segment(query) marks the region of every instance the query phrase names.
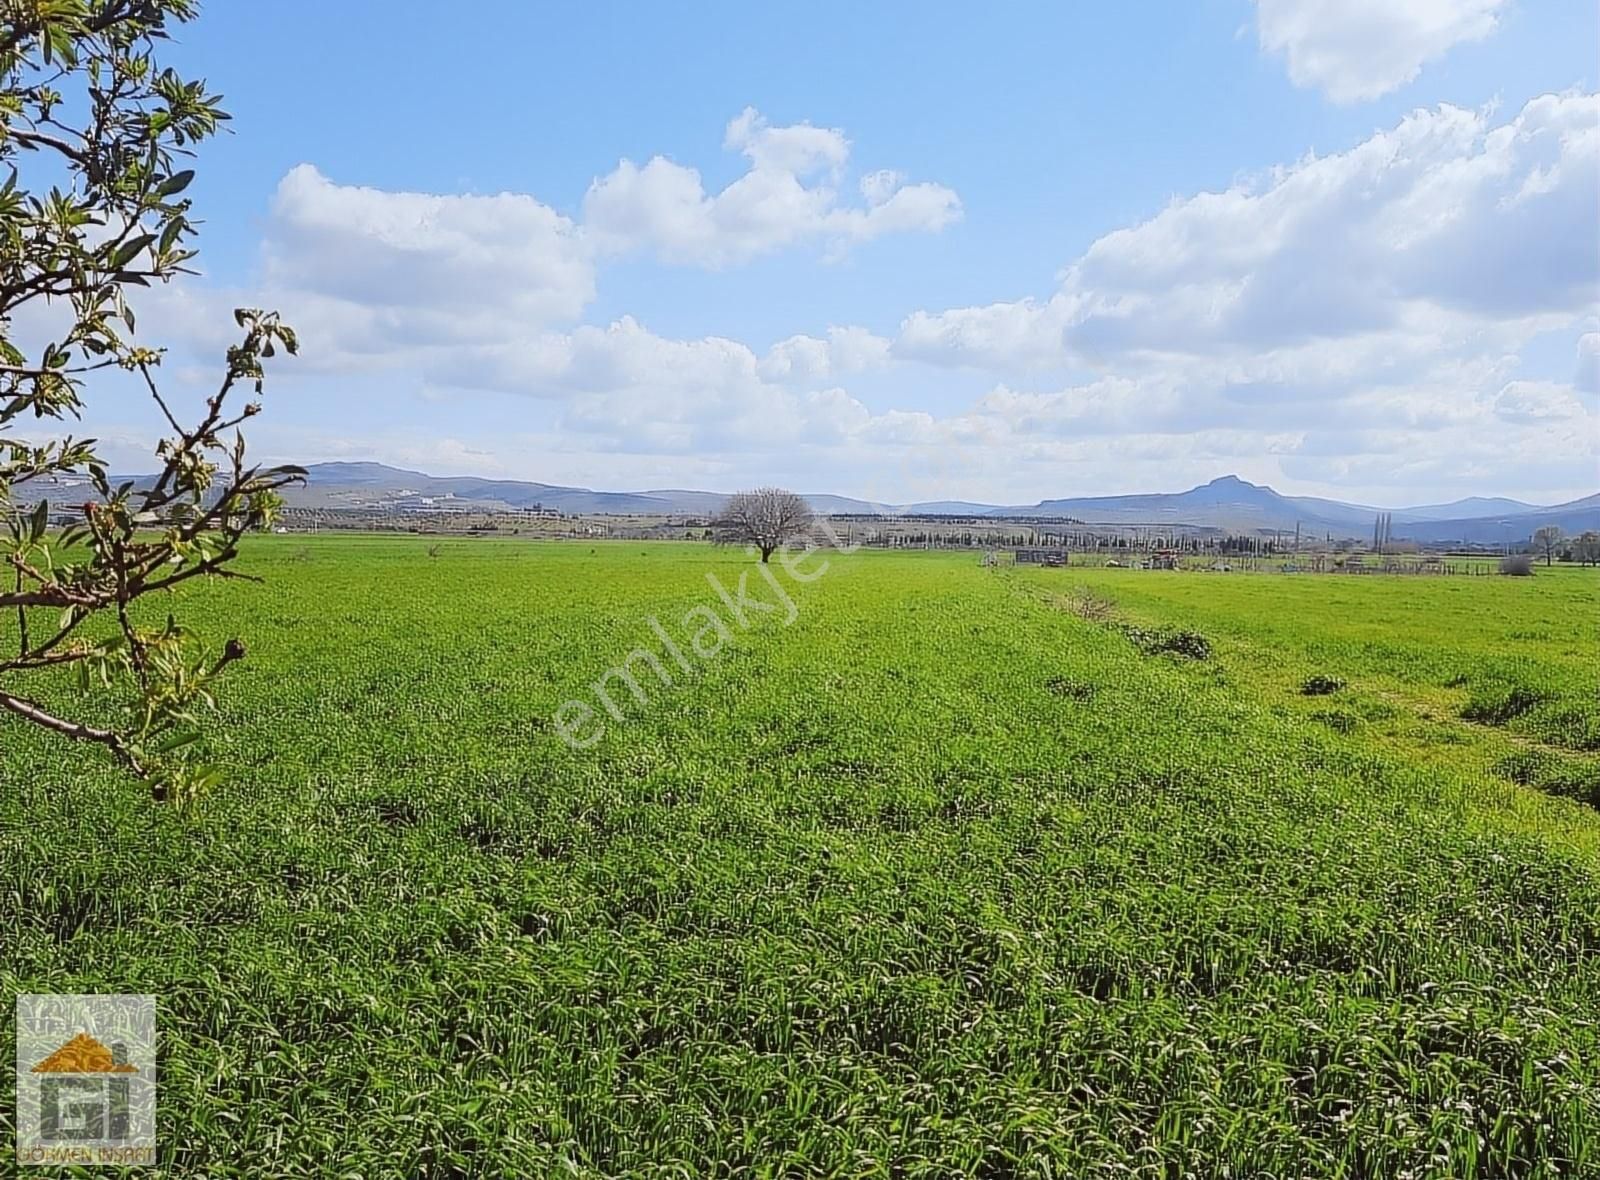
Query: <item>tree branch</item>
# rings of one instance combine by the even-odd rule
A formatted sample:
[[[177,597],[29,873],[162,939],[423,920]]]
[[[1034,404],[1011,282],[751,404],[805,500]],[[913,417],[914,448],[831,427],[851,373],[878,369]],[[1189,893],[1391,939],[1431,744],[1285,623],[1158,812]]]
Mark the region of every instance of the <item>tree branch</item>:
[[[142,769],[123,738],[115,732],[60,718],[48,712],[33,701],[0,691],[0,707],[28,721],[67,737],[102,745],[136,773],[142,773]]]

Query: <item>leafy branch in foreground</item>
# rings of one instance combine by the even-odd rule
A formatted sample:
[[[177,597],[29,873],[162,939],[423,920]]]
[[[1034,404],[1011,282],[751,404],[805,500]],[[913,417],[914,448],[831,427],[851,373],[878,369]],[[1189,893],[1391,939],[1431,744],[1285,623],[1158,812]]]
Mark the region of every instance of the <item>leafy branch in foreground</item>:
[[[197,708],[211,705],[210,684],[246,651],[238,638],[209,653],[170,615],[160,627],[139,621],[136,602],[200,576],[242,577],[228,568],[246,531],[268,525],[279,503],[278,490],[304,476],[298,467],[261,468],[248,463],[240,424],[259,413],[264,359],[296,350],[295,335],[272,313],[243,308],[234,314],[244,338],[227,353],[225,375],[195,424],[183,426],[156,381],[162,352],[134,344],[135,317],[125,292],[188,272],[194,228],[185,192],[195,173],[177,163],[228,118],[202,82],[186,82],[153,60],[170,23],[194,16],[194,0],[0,0],[0,521],[0,712],[67,737],[98,744],[150,784],[155,799],[189,799],[217,779],[216,768],[188,763],[180,752],[196,739]],[[87,376],[138,380],[171,432],[155,450],[161,468],[152,480],[113,486],[94,439],[20,435],[24,420],[61,422],[81,416]],[[42,702],[22,682],[62,669],[75,671],[80,689],[112,694],[120,707],[115,722],[90,721]],[[54,489],[89,487],[94,495],[65,511],[48,500]],[[49,185],[37,191],[24,181],[25,164]],[[65,531],[51,535],[51,518],[69,516]]]

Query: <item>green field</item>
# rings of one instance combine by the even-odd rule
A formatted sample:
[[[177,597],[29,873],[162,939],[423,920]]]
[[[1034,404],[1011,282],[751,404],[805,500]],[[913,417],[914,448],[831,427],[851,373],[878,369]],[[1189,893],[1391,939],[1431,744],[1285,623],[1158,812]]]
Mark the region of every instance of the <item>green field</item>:
[[[1118,616],[1149,625],[1195,629],[1217,647],[1221,667],[1281,713],[1351,732],[1413,760],[1440,762],[1469,771],[1496,773],[1600,806],[1600,575],[1582,568],[1541,567],[1536,588],[1527,580],[1497,577],[1298,575],[1151,575],[1146,571],[1075,567],[1066,571],[1021,570],[1018,577],[1045,602],[1070,610],[1081,600],[1102,601]],[[1345,683],[1336,693],[1308,696],[1298,690],[1319,674]]]
[[[241,611],[252,655],[229,674],[213,753],[231,778],[189,815],[160,807],[96,754],[0,719],[0,981],[13,991],[153,991],[161,1003],[161,1153],[171,1175],[264,1176],[1509,1176],[1600,1176],[1600,817],[1595,800],[1600,576],[1563,569],[1529,579],[1180,574],[1129,570],[986,570],[971,554],[833,554],[827,573],[803,585],[778,572],[795,615],[734,626],[706,573],[729,585],[755,567],[738,553],[687,544],[445,542],[433,559],[424,540],[285,536],[252,543],[243,564],[268,580],[189,588],[182,612],[214,637]],[[655,650],[673,685],[636,661],[644,704],[610,681],[625,721],[608,718],[593,684],[636,647]],[[696,607],[720,612],[732,638],[710,659],[694,654],[683,619]],[[589,749],[566,745],[553,715],[574,699],[606,727]],[[1181,629],[1205,637],[1209,659],[1160,650]],[[665,652],[651,618],[675,641],[692,673]],[[1341,686],[1304,696],[1314,675]]]

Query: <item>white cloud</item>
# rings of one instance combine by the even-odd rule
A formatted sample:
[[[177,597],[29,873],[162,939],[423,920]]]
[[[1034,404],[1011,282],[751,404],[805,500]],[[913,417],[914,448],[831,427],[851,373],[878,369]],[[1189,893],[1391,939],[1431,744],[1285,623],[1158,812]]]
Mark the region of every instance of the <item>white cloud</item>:
[[[1068,272],[1062,291],[1075,305],[1069,337],[1085,350],[1211,351],[1218,348],[1292,345],[1310,339],[1398,329],[1429,331],[1440,312],[1498,321],[1543,315],[1572,316],[1589,308],[1600,267],[1600,240],[1593,205],[1600,169],[1600,95],[1549,95],[1530,101],[1511,122],[1495,127],[1487,115],[1450,107],[1418,112],[1345,153],[1306,160],[1274,174],[1266,184],[1201,195],[1176,203],[1148,222],[1100,238]]]
[[[1600,180],[1600,98],[1574,94],[1536,98],[1510,119],[1448,107],[1418,113],[1340,154],[1306,158],[1226,191],[1181,198],[1147,220],[1104,235],[1062,271],[1056,290],[1003,303],[909,314],[893,341],[856,326],[788,336],[761,352],[724,336],[665,339],[626,314],[605,325],[580,324],[608,250],[651,249],[674,261],[725,265],[790,242],[834,250],[893,227],[928,228],[960,206],[887,170],[848,182],[849,144],[838,131],[806,125],[773,129],[751,111],[729,124],[727,144],[747,158],[748,172],[712,197],[694,172],[662,159],[622,166],[594,188],[577,222],[528,195],[434,196],[338,185],[307,165],[284,177],[266,227],[264,287],[247,295],[193,287],[151,293],[144,325],[230,327],[225,308],[239,302],[280,307],[306,340],[305,357],[281,368],[290,378],[322,367],[353,371],[355,382],[428,392],[440,442],[371,430],[387,450],[366,453],[414,464],[622,487],[691,482],[722,488],[761,479],[891,501],[956,497],[1004,501],[1201,482],[1225,471],[1357,497],[1417,485],[1423,499],[1484,481],[1571,489],[1592,478],[1600,362],[1593,313],[1600,239],[1591,205]],[[1537,335],[1562,349],[1561,373],[1530,372],[1521,356]],[[310,444],[287,439],[279,449],[294,459]],[[474,403],[471,391],[523,395]]]
[[[1008,432],[1031,437],[1054,435],[1066,437],[1110,433],[1138,433],[1188,426],[1181,419],[1186,403],[1181,391],[1169,383],[1143,382],[1118,375],[1051,393],[1017,391],[1001,384],[980,399],[975,410],[1004,423]]]
[[[336,184],[309,164],[293,168],[280,183],[272,203],[265,250],[264,282],[269,289],[302,293],[342,305],[357,323],[342,324],[343,329],[363,328],[380,342],[491,339],[508,324],[531,325],[574,319],[595,295],[595,273],[590,251],[573,222],[528,195],[507,193],[492,196],[419,194]]]
[[[889,363],[891,342],[862,327],[830,327],[827,340],[805,335],[796,335],[774,344],[760,364],[761,375],[769,380],[781,382],[814,383],[885,366]]]
[[[723,145],[725,149],[745,153],[756,170],[789,173],[804,177],[824,168],[835,173],[845,165],[849,155],[849,143],[841,130],[816,127],[808,123],[774,128],[754,108],[748,107],[727,124]]]
[[[728,123],[724,145],[745,155],[750,170],[714,197],[706,197],[695,171],[657,157],[641,168],[627,161],[589,190],[580,224],[529,194],[474,195],[397,192],[335,182],[308,163],[292,168],[277,186],[266,225],[259,282],[249,291],[165,288],[146,299],[150,327],[164,327],[218,352],[230,336],[228,308],[244,302],[280,308],[307,344],[301,370],[411,368],[431,383],[513,389],[526,374],[545,375],[545,353],[583,346],[581,333],[566,340],[552,330],[577,321],[596,296],[597,269],[609,252],[653,249],[670,260],[713,266],[731,264],[793,243],[816,242],[834,252],[879,234],[940,229],[960,214],[956,194],[937,185],[908,184],[896,172],[872,172],[860,181],[864,205],[841,204],[836,191],[849,159],[849,143],[841,131],[804,124],[775,128],[751,108]],[[768,366],[793,369],[782,380],[816,381],[883,363],[889,344],[859,329],[835,328],[815,358],[800,337],[776,348]]]
[[[916,311],[904,321],[893,345],[894,353],[902,358],[1006,370],[1060,365],[1066,358],[1062,341],[1069,309],[1063,300],[1054,298],[1041,303],[1031,299],[937,312]]]
[[[651,249],[669,261],[721,267],[800,242],[820,242],[833,252],[886,233],[936,231],[960,216],[960,200],[942,185],[914,184],[883,170],[862,179],[863,205],[841,204],[837,187],[849,160],[849,143],[841,131],[802,124],[775,128],[749,108],[728,124],[724,145],[748,158],[748,172],[714,196],[706,196],[696,171],[658,156],[642,167],[625,160],[608,176],[595,182],[584,199],[581,225],[529,194],[447,195],[389,191],[334,182],[308,163],[286,173],[273,198],[263,251],[260,299],[280,305],[310,332],[310,352],[337,366],[402,350],[485,348],[578,319],[595,297],[597,264],[609,253]]]
[[[1494,400],[1494,411],[1506,421],[1539,423],[1550,422],[1578,422],[1586,418],[1586,411],[1570,385],[1547,381],[1516,380],[1506,384]]]
[[[904,175],[894,170],[882,169],[864,175],[858,185],[862,194],[870,207],[878,207],[888,202],[903,186],[905,182]]]
[[[1448,107],[1418,112],[1343,153],[1303,159],[1256,182],[1178,200],[1147,221],[1104,235],[1064,271],[1060,289],[1050,298],[911,315],[895,344],[897,354],[935,362],[1024,369],[1052,364],[1148,364],[1200,359],[1248,378],[1295,366],[1302,353],[1322,365],[1379,365],[1496,340],[1496,345],[1570,322],[1590,309],[1600,272],[1600,220],[1594,216],[1594,196],[1600,185],[1600,95],[1565,94],[1537,97],[1510,121],[1495,126],[1488,114]]]
[[[869,174],[861,183],[865,206],[841,205],[836,185],[849,157],[850,144],[841,131],[804,124],[775,128],[751,108],[729,123],[723,146],[746,155],[750,169],[716,195],[707,195],[699,171],[657,155],[642,166],[623,159],[612,173],[593,182],[582,203],[585,228],[601,248],[614,253],[649,250],[665,261],[715,268],[730,265],[800,242],[819,241],[836,252],[848,245],[890,233],[937,232],[961,217],[960,200],[952,190],[936,184],[907,184],[898,174],[881,170]]]
[[[1321,89],[1333,102],[1346,103],[1377,98],[1414,80],[1425,63],[1437,59],[1458,43],[1481,40],[1494,31],[1507,0],[1257,0],[1259,41],[1264,52],[1285,57],[1290,78],[1299,87]]]
[[[826,379],[832,367],[831,352],[828,341],[805,335],[796,335],[774,345],[761,361],[760,370],[769,380],[806,382]]]
[[[528,353],[519,375],[534,394],[548,391],[607,392],[650,386],[663,391],[702,389],[711,392],[754,385],[758,381],[756,355],[742,343],[718,337],[673,341],[653,334],[631,317],[624,317],[605,328],[582,326],[565,335],[542,337]]]
[[[1263,455],[1277,455],[1278,479],[1364,481],[1368,488],[1457,487],[1518,472],[1525,485],[1570,488],[1592,480],[1600,410],[1600,333],[1581,337],[1577,379],[1530,371],[1523,355],[1549,354],[1535,339],[1559,340],[1593,324],[1594,295],[1600,280],[1600,223],[1593,211],[1600,180],[1600,95],[1566,94],[1537,97],[1509,118],[1448,107],[1418,112],[1343,153],[1305,159],[1228,190],[1178,199],[1150,219],[1102,236],[1062,272],[1058,289],[1044,297],[909,315],[893,343],[894,357],[991,374],[1001,381],[960,417],[988,423],[988,437],[1023,464],[1052,458],[1104,468],[1106,456],[1146,454],[1186,431],[1239,445],[1221,469],[1246,470]],[[1033,379],[1050,372],[1099,376],[1039,392]],[[1083,451],[1093,441],[1108,447],[1099,460]],[[1462,455],[1457,472],[1440,456]]]
[[[1575,387],[1581,392],[1589,394],[1600,394],[1600,332],[1587,332],[1580,337],[1578,348],[1578,364],[1574,382]]]

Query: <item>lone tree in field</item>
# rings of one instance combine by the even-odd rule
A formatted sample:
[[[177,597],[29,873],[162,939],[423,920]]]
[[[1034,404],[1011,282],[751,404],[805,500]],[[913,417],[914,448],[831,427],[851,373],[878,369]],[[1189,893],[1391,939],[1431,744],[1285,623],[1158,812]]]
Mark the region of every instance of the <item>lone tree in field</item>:
[[[1535,548],[1543,553],[1547,567],[1551,565],[1553,556],[1564,536],[1563,531],[1560,527],[1553,525],[1539,527],[1533,534],[1532,539]]]
[[[207,653],[163,607],[139,602],[201,575],[225,575],[243,533],[268,523],[279,504],[277,490],[305,474],[296,467],[261,469],[247,463],[239,424],[258,413],[264,358],[296,350],[295,335],[272,314],[244,308],[234,313],[243,339],[228,351],[219,385],[186,427],[156,381],[162,351],[136,342],[130,291],[188,272],[194,226],[185,192],[195,173],[179,164],[228,117],[202,82],[185,81],[154,59],[171,25],[194,17],[195,0],[0,0],[0,728],[24,722],[101,747],[149,784],[155,799],[187,800],[219,776],[185,754],[216,675],[246,652],[237,638]],[[103,391],[128,383],[150,398],[168,432],[155,449],[157,475],[140,486],[113,484],[95,440],[61,433],[83,410],[88,383]],[[84,702],[76,717],[40,703],[28,685],[73,671],[81,689],[110,699]],[[68,527],[52,536],[49,523],[64,515]]]
[[[772,553],[787,542],[807,535],[815,522],[812,511],[806,500],[792,492],[772,486],[734,494],[712,524],[712,536],[716,544],[748,544],[759,550],[762,563],[768,562]]]

